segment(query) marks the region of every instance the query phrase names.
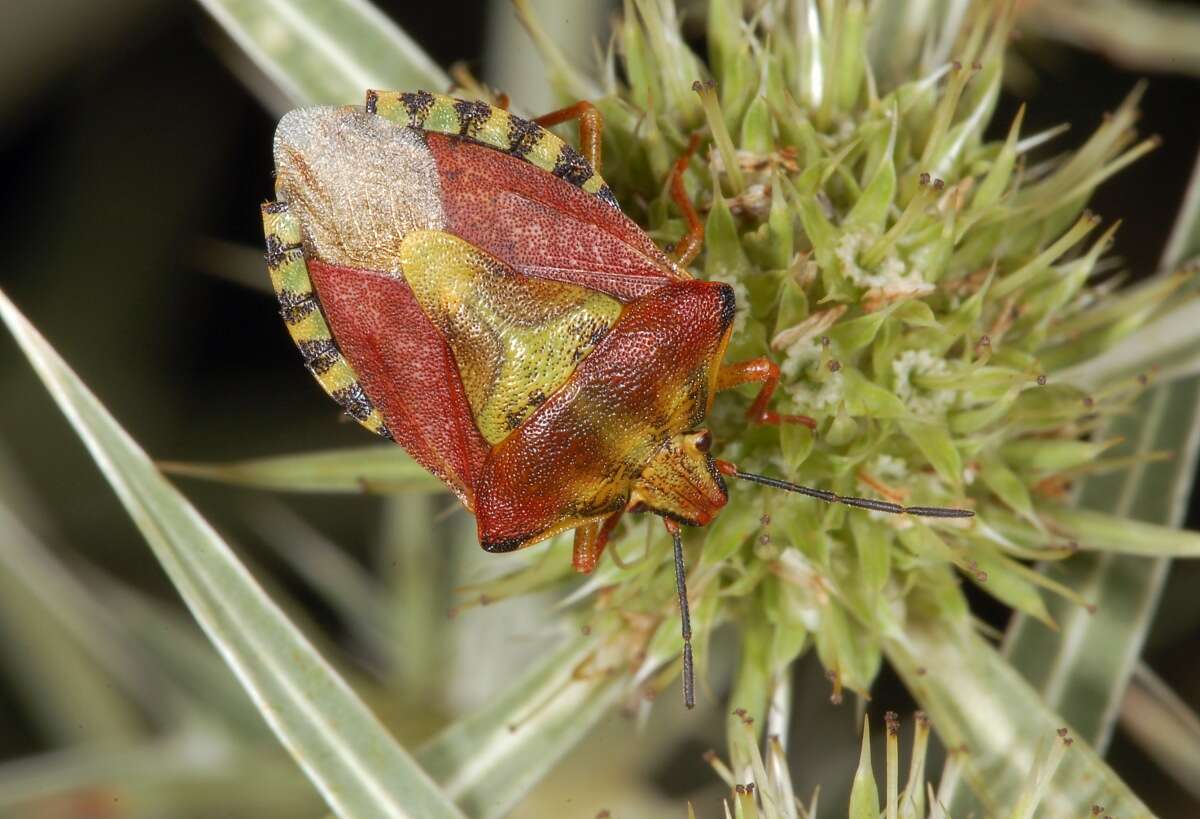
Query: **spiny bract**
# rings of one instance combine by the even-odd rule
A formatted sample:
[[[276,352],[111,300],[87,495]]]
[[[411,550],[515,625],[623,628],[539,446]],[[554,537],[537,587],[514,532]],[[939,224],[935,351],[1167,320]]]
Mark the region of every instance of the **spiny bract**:
[[[705,147],[691,162],[685,182],[706,217],[706,242],[697,273],[733,285],[740,307],[729,358],[772,356],[785,371],[775,408],[817,418],[815,434],[801,426],[751,427],[743,419],[749,396],[721,396],[710,419],[724,456],[744,466],[846,494],[865,494],[918,505],[971,505],[977,519],[933,522],[854,511],[738,485],[714,525],[687,533],[695,631],[702,646],[717,623],[735,621],[754,675],[767,681],[814,647],[840,700],[843,687],[865,693],[881,666],[881,637],[921,622],[967,621],[964,578],[1016,609],[1049,622],[1040,589],[1075,596],[1027,566],[1027,561],[1063,559],[1076,550],[1069,526],[1055,518],[1073,472],[1096,462],[1109,443],[1088,438],[1104,418],[1126,408],[1141,386],[1136,378],[1088,393],[1055,374],[1093,356],[1137,328],[1181,282],[1179,276],[1123,293],[1093,283],[1114,230],[1083,209],[1096,185],[1154,147],[1135,136],[1137,90],[1077,149],[1045,162],[1029,161],[1030,152],[1061,132],[1024,134],[1019,111],[1001,140],[984,139],[1001,90],[1003,59],[1014,15],[1011,3],[953,4],[960,12],[928,20],[899,3],[762,2],[749,20],[736,0],[708,3],[708,63],[689,51],[672,0],[628,0],[597,86],[566,59],[524,14],[564,98],[591,98],[605,114],[606,177],[626,210],[665,245],[686,231],[663,183],[693,133],[703,134]],[[603,588],[584,618],[605,641],[594,667],[632,664],[649,694],[670,680],[655,668],[678,651],[669,544],[655,523],[626,521],[602,566],[575,599]],[[478,600],[494,600],[563,578],[570,544],[557,541],[541,565],[475,588]],[[765,711],[765,685],[756,702],[738,702],[753,714]]]

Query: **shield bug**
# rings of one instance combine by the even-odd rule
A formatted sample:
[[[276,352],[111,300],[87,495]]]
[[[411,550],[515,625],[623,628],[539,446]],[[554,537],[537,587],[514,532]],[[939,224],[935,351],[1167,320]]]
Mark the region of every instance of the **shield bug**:
[[[693,706],[690,630],[679,524],[701,526],[711,522],[728,500],[724,477],[746,480],[824,500],[891,513],[945,517],[970,516],[967,510],[913,507],[840,495],[742,471],[730,462],[714,459],[705,419],[716,392],[750,382],[762,385],[748,412],[750,422],[816,424],[805,416],[782,416],[767,408],[780,370],[766,358],[723,364],[735,310],[734,291],[726,284],[693,279],[685,269],[700,247],[703,228],[681,182],[694,141],[673,170],[670,189],[690,228],[669,256],[624,214],[600,174],[600,116],[586,101],[530,122],[488,104],[427,93],[368,92],[365,107],[310,107],[285,114],[275,135],[276,200],[262,206],[269,268],[286,326],[320,385],[361,425],[395,442],[447,485],[476,517],[482,548],[505,553],[574,529],[573,568],[590,573],[623,513],[647,511],[661,516],[672,537],[684,643],[684,702]],[[562,141],[545,126],[578,119],[583,153]]]

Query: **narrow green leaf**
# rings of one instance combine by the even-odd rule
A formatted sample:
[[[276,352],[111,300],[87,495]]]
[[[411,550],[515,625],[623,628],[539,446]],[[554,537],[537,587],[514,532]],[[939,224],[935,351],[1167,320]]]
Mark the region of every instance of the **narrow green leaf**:
[[[1062,40],[1076,47],[1083,46],[1139,71],[1182,72],[1200,75],[1200,55],[1195,47],[1200,38],[1200,15],[1195,8],[1183,3],[1159,3],[1142,0],[1076,0],[1076,2],[1035,4],[1029,7],[1025,22],[1034,32]]]
[[[161,462],[160,468],[172,474],[218,481],[256,488],[295,492],[352,493],[379,493],[413,491],[434,491],[444,488],[443,484],[408,456],[400,447],[388,443],[369,446],[259,458],[220,463]]]
[[[843,685],[850,690],[862,693],[867,692],[878,673],[882,658],[876,637],[860,628],[853,622],[852,617],[836,600],[831,599],[821,608],[821,617],[815,640],[818,656],[825,669],[836,677],[835,685]]]
[[[575,746],[633,684],[631,677],[585,666],[598,645],[595,637],[577,637],[549,654],[544,662],[500,692],[485,708],[452,725],[420,748],[417,756],[427,771],[474,819],[493,819],[504,815],[525,796],[569,749]]]
[[[386,604],[384,589],[361,565],[284,504],[269,501],[255,505],[247,511],[248,522],[263,542],[335,612],[354,635],[377,656],[385,656],[397,642],[394,625]],[[406,496],[425,501],[421,496]]]
[[[977,543],[969,552],[972,561],[980,574],[969,575],[977,585],[1015,610],[1028,614],[1053,629],[1058,628],[1047,610],[1045,602],[1037,588],[1031,581],[1021,575],[1018,567],[1024,567],[998,553],[996,549]]]
[[[905,434],[913,441],[937,472],[939,476],[951,486],[956,487],[961,485],[962,477],[962,459],[950,435],[943,427],[935,425],[901,421],[900,425]]]
[[[754,730],[747,732],[740,729],[744,719],[748,717],[754,720],[757,726],[763,724],[767,712],[770,695],[770,676],[769,653],[772,629],[762,619],[745,624],[740,633],[740,653],[725,720],[730,749],[730,760],[734,771],[748,770],[752,765],[754,752],[749,746],[757,743],[758,731]]]
[[[449,668],[453,651],[453,622],[446,612],[453,601],[448,589],[465,583],[462,568],[468,554],[479,550],[473,519],[466,517],[440,525],[435,521],[434,499],[423,495],[406,494],[385,500],[376,571],[383,578],[387,591],[387,626],[384,631],[391,639],[382,656],[388,657],[392,686],[407,702],[423,704],[424,711],[446,703],[446,679],[454,674]],[[461,543],[464,533],[473,543]]]
[[[1095,604],[1096,614],[1051,599],[1050,612],[1063,627],[1060,635],[1052,635],[1023,617],[1015,617],[1005,638],[1005,653],[1031,683],[1044,702],[1101,751],[1107,747],[1119,708],[1154,614],[1169,567],[1169,559],[1104,554],[1079,556],[1064,563],[1057,578]],[[1089,477],[1079,494],[1079,506],[1169,527],[1179,526],[1185,512],[1200,448],[1200,380],[1193,378],[1156,387],[1141,398],[1135,411],[1119,419],[1109,431],[1133,441],[1136,453],[1168,450],[1176,453],[1172,461],[1140,464],[1124,473]],[[1169,271],[1200,249],[1200,167],[1198,163],[1161,268]]]
[[[100,589],[107,606],[141,648],[151,656],[154,667],[193,702],[197,711],[212,717],[242,744],[256,743],[264,736],[274,744],[269,727],[257,718],[257,709],[245,690],[229,672],[221,657],[188,615],[165,601],[124,585],[98,572],[90,577],[89,586]]]
[[[930,718],[945,747],[966,749],[955,757],[962,774],[982,801],[988,815],[1003,815],[1026,785],[1038,744],[1064,726],[1062,719],[1046,707],[1035,690],[964,621],[959,624],[911,623],[884,636],[884,652]],[[1127,819],[1146,819],[1154,815],[1083,740],[1077,737],[1044,794],[1042,815],[1049,817],[1084,816],[1092,804],[1104,805],[1107,813]],[[951,807],[951,815],[968,815]]]
[[[172,733],[144,743],[116,748],[85,745],[0,764],[0,811],[6,816],[32,816],[55,815],[73,796],[88,793],[121,795],[120,808],[128,802],[139,806],[122,816],[164,815],[144,806],[157,803],[177,806],[166,815],[179,815],[180,795],[186,795],[188,815],[210,816],[227,815],[233,804],[247,816],[312,816],[320,798],[289,758],[275,748],[235,745],[225,737],[209,731],[192,729]],[[39,799],[51,803],[63,799],[56,807],[38,806]]]
[[[893,538],[892,531],[889,527],[878,524],[865,515],[857,515],[849,517],[858,563],[858,575],[863,585],[871,595],[877,595],[884,589],[891,574],[891,557]]]
[[[1123,729],[1155,762],[1196,799],[1200,799],[1200,716],[1143,663],[1136,668],[1121,705],[1120,722]]]
[[[9,300],[0,293],[0,315],[121,500],[197,620],[254,699],[264,718],[333,808],[341,817],[463,817],[387,732],[370,711],[267,596],[209,524],[155,468],[152,462]]]
[[[334,104],[362,104],[367,89],[407,90],[430,89],[440,91],[450,86],[450,80],[407,34],[367,0],[198,0],[256,66],[261,70],[291,105]]]
[[[1090,390],[1123,378],[1153,372],[1156,382],[1168,382],[1200,373],[1200,300],[1193,298],[1170,310],[1149,320],[1137,330],[1103,352],[1076,365],[1056,372],[1054,377]]]
[[[1027,488],[1014,472],[998,462],[985,462],[980,471],[980,477],[984,484],[1006,504],[1015,511],[1027,519],[1033,519],[1033,503]]]
[[[1083,554],[1044,570],[1094,604],[1095,614],[1055,598],[1048,601],[1051,614],[1061,626],[1061,635],[1052,634],[1020,617],[1015,619],[1006,637],[1005,649],[1012,662],[1033,683],[1049,707],[1060,713],[1065,721],[1100,749],[1107,746],[1128,679],[1144,642],[1168,568],[1168,558],[1151,556],[1173,552],[1153,550],[1161,544],[1188,543],[1189,533],[1175,532],[1166,537],[1146,524],[1126,520],[1120,524],[1121,530],[1139,532],[1131,537],[1107,538],[1099,513],[1081,510],[1068,514],[1100,524],[1087,527],[1090,536],[1079,543],[1142,550],[1141,555]],[[1197,405],[1200,400],[1200,384],[1195,379],[1152,391],[1138,411],[1121,420],[1116,429],[1137,437],[1139,451],[1170,447],[1180,451],[1172,462],[1139,465],[1128,472],[1090,478],[1082,491],[1081,503],[1113,514],[1174,523],[1181,520],[1193,471],[1198,440]]]
[[[5,499],[0,498],[0,532],[4,532],[0,556],[0,664],[42,735],[57,744],[68,745],[87,742],[99,746],[121,744],[137,736],[147,715],[162,726],[179,717],[176,698],[153,684],[162,682],[146,666],[146,659],[132,646],[110,612],[80,583],[10,508]],[[147,710],[139,713],[135,700]]]
[[[847,410],[854,416],[878,418],[907,418],[910,413],[902,401],[892,392],[872,382],[854,367],[843,366],[840,371],[845,383],[844,391]]]
[[[762,511],[755,504],[743,503],[735,506],[731,505],[707,527],[704,536],[705,548],[701,555],[701,566],[718,566],[723,564],[750,536],[762,527]]]
[[[1081,549],[1151,557],[1200,558],[1200,533],[1156,524],[1089,509],[1065,507],[1038,507],[1038,515],[1049,524],[1049,528],[1063,538],[1077,542]]]

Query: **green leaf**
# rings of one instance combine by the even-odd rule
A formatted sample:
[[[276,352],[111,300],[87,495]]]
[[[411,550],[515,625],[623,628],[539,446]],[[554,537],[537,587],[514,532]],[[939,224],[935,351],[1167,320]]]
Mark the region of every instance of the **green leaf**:
[[[0,315],[121,500],[198,622],[254,699],[265,720],[338,814],[343,817],[409,816],[462,818],[461,814],[387,732],[371,712],[267,596],[221,538],[186,499],[157,471],[152,462],[10,301],[0,293]]]
[[[418,464],[399,447],[391,444],[369,446],[259,458],[220,463],[161,462],[159,467],[169,473],[257,488],[295,492],[352,493],[378,493],[412,491],[436,491],[445,488],[441,482]]]
[[[493,819],[504,815],[529,792],[569,749],[574,747],[634,683],[630,676],[586,665],[598,646],[595,637],[577,637],[549,654],[544,662],[501,692],[485,708],[452,725],[420,748],[417,756],[427,771],[474,819]]]
[[[450,80],[408,35],[372,4],[363,0],[198,0],[288,101],[285,107],[319,104],[362,104],[367,89],[406,90],[430,89],[440,91],[450,86]]]
[[[1064,726],[1062,719],[1052,712],[1015,669],[964,622],[958,625],[913,622],[884,636],[884,652],[930,718],[945,747],[966,749],[955,757],[967,782],[981,799],[989,815],[1002,815],[1026,786],[1035,758],[1035,746]],[[1091,804],[1104,805],[1108,814],[1126,819],[1145,819],[1154,815],[1083,740],[1077,737],[1044,794],[1043,817],[1085,816]],[[951,815],[967,816],[950,805]]]

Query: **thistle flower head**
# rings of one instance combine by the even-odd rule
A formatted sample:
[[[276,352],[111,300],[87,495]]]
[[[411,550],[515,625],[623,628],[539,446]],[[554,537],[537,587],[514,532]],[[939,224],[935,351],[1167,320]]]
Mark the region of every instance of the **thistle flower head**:
[[[864,721],[860,753],[849,798],[850,819],[926,819],[952,819],[932,782],[926,780],[926,761],[931,725],[924,714],[918,711],[913,720],[911,751],[903,784],[901,780],[901,720],[896,713],[888,711],[884,718],[885,765],[882,794],[872,760],[872,734],[869,720]],[[752,721],[745,717],[732,730],[731,745],[746,756],[745,781],[740,781],[734,771],[713,752],[705,757],[731,792],[725,803],[726,815],[738,819],[817,819],[820,792],[814,793],[806,805],[795,792],[781,738],[771,735],[761,750]],[[1066,729],[1060,729],[1055,736],[1046,738],[1034,758],[1024,784],[1005,807],[1005,819],[1030,819],[1044,799],[1047,786],[1074,742]],[[956,769],[950,764],[940,785],[952,785],[956,777]],[[1092,808],[1097,816],[1103,809]]]
[[[537,19],[525,16],[565,97],[592,97],[605,116],[606,177],[627,211],[665,245],[687,230],[665,181],[694,133],[704,146],[689,162],[684,185],[705,220],[705,245],[694,272],[733,285],[740,305],[727,361],[768,355],[783,368],[774,409],[814,417],[817,427],[748,425],[744,415],[753,393],[718,395],[710,418],[717,452],[745,468],[847,495],[864,495],[910,505],[972,507],[976,519],[932,521],[831,506],[743,484],[731,487],[729,504],[712,526],[687,533],[694,632],[701,648],[717,623],[737,623],[755,678],[767,680],[813,648],[829,673],[835,701],[845,689],[865,693],[880,667],[882,638],[918,621],[966,619],[963,579],[1017,609],[1049,622],[1041,589],[1072,595],[1026,565],[1071,554],[1069,530],[1048,523],[1073,474],[1096,465],[1110,442],[1087,440],[1102,419],[1126,408],[1141,386],[1136,378],[1089,393],[1055,376],[1132,332],[1178,284],[1116,296],[1093,283],[1115,228],[1084,209],[1095,186],[1155,145],[1134,135],[1139,88],[1075,150],[1039,162],[1030,155],[1059,132],[1026,133],[1021,109],[998,140],[985,136],[997,104],[1013,12],[1010,2],[957,3],[941,18],[899,3],[762,2],[746,17],[740,0],[710,0],[706,61],[689,50],[672,0],[626,0],[596,88],[537,31]],[[622,525],[610,547],[612,555],[570,600],[592,599],[589,622],[645,635],[632,661],[650,690],[666,684],[678,666],[658,673],[656,663],[679,652],[669,540],[658,525],[634,519]],[[555,543],[548,562],[479,589],[492,599],[562,578],[569,543]],[[745,708],[764,714],[766,685]]]

